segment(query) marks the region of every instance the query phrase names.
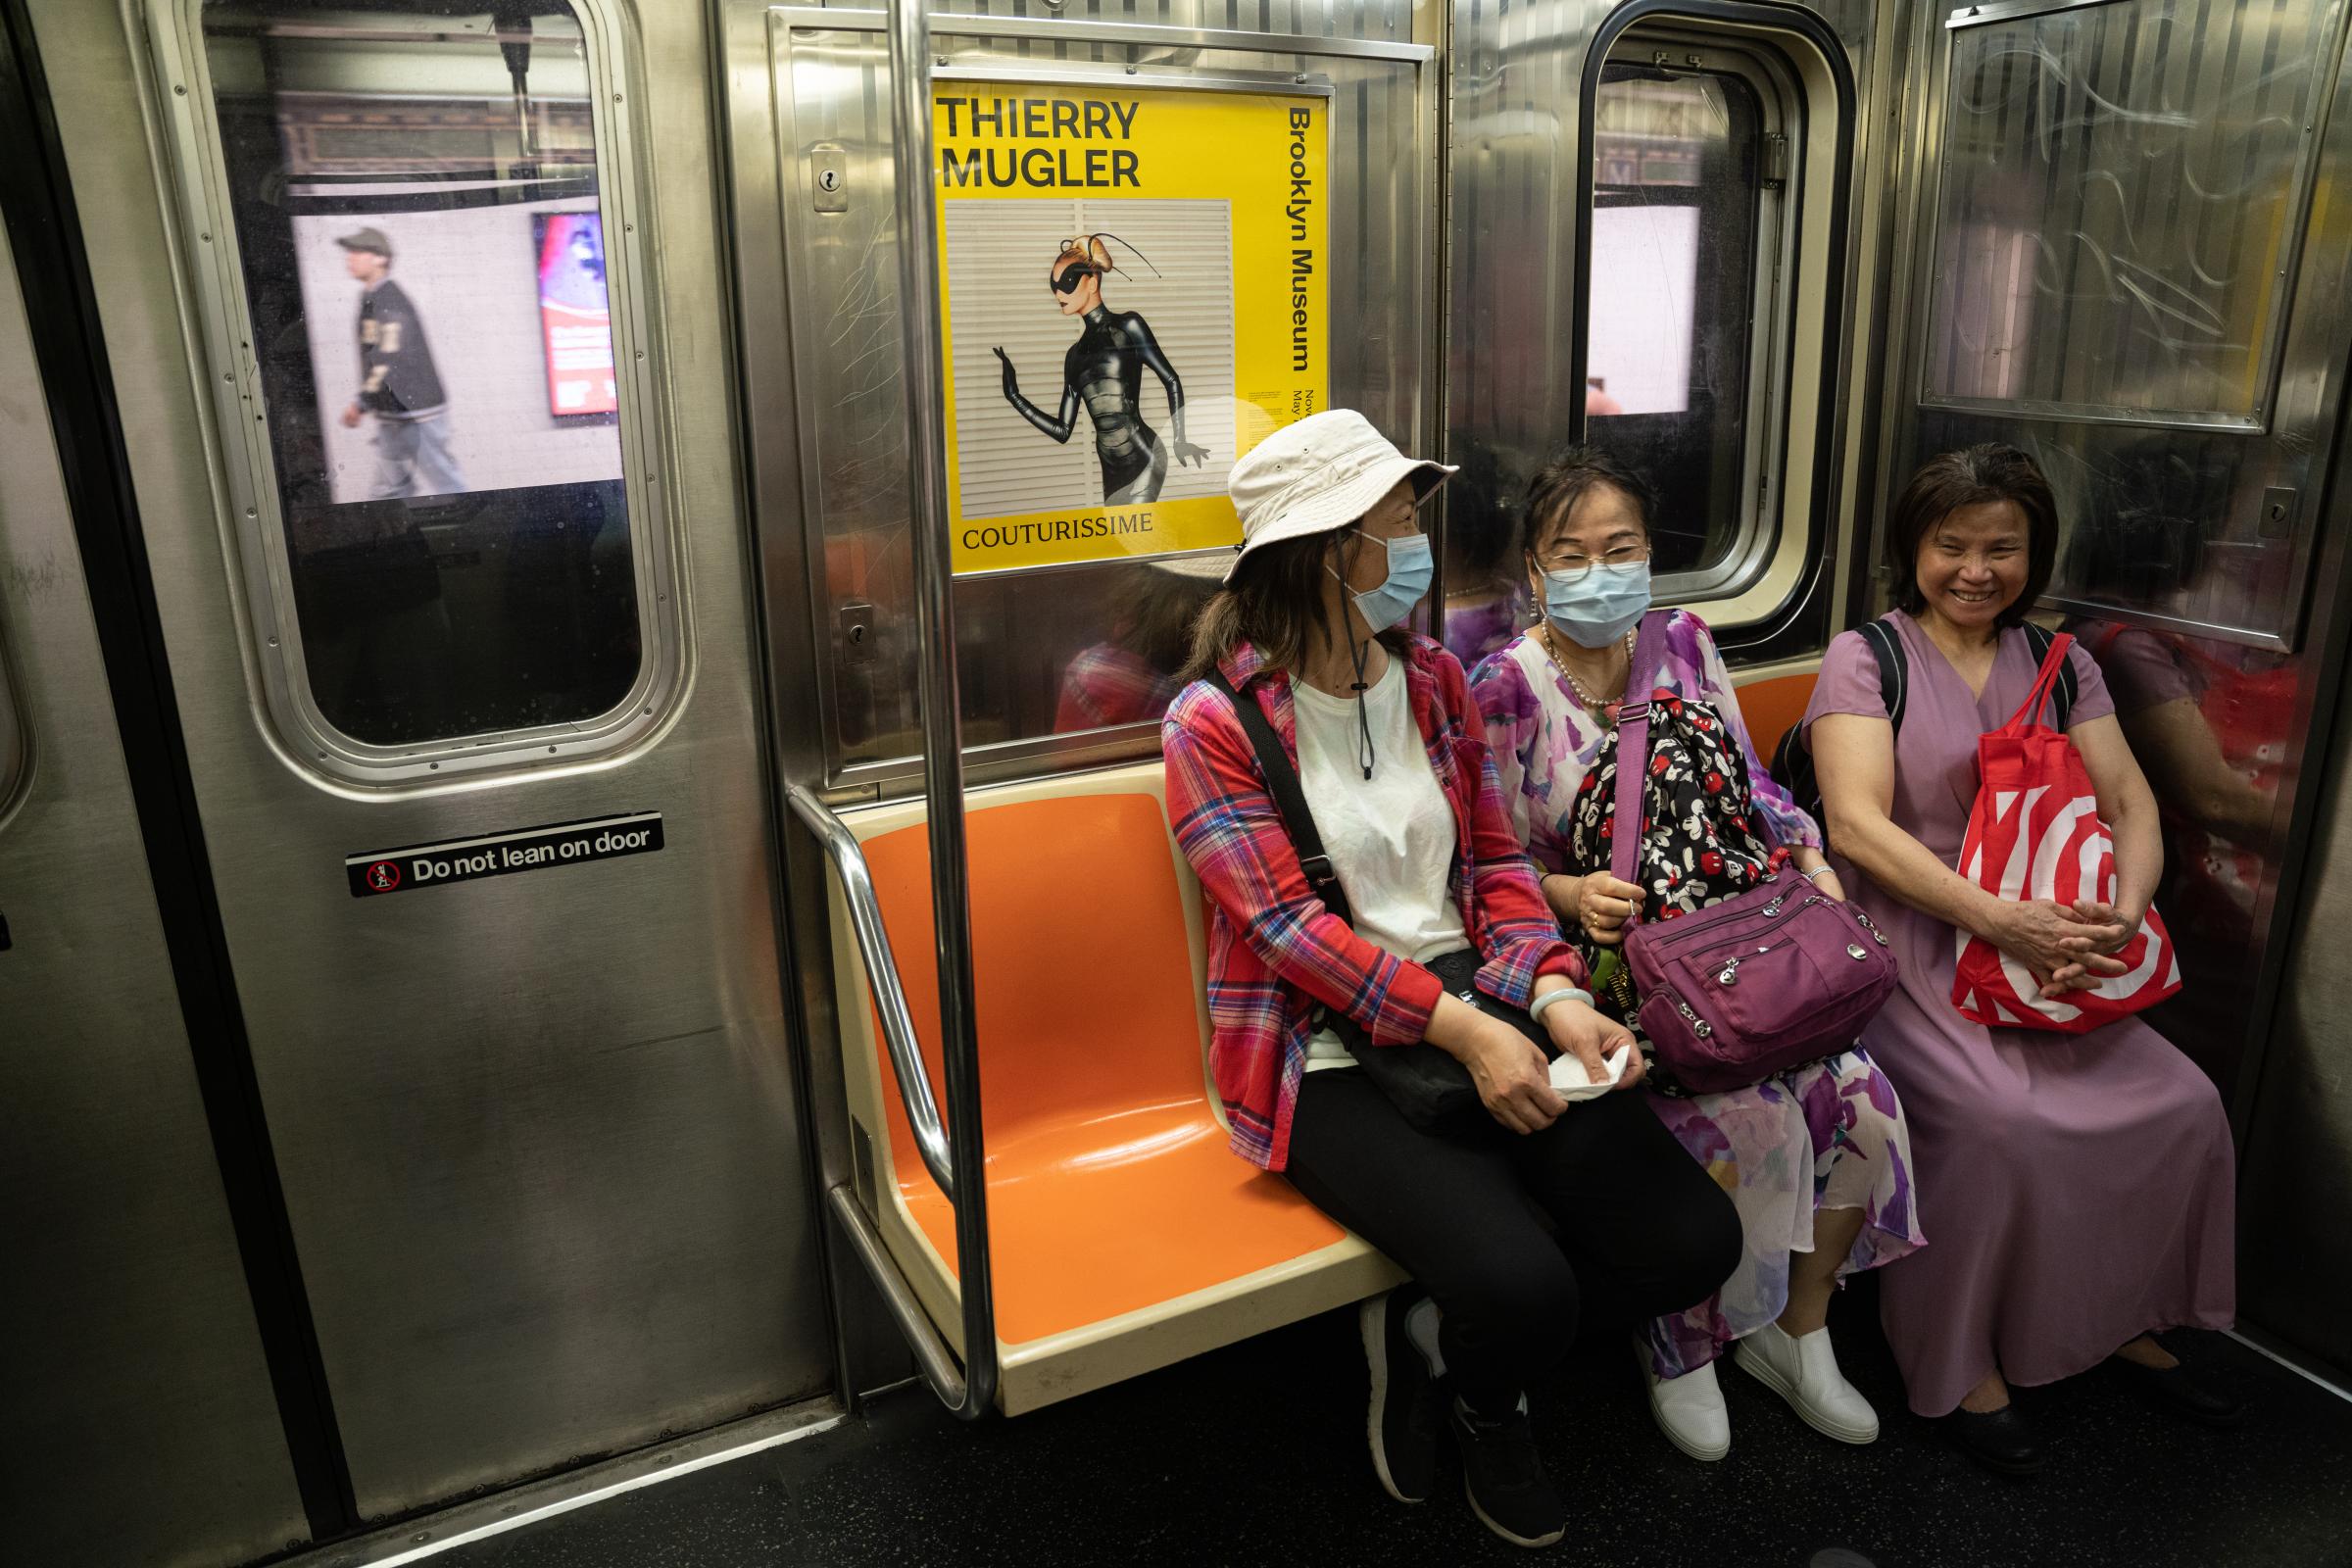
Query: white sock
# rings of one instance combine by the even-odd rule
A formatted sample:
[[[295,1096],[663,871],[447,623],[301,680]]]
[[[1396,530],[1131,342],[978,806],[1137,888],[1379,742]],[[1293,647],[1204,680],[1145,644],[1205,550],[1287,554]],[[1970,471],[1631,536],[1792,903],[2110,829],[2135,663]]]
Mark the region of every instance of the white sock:
[[[1423,1297],[1407,1310],[1404,1326],[1409,1340],[1422,1354],[1433,1376],[1444,1377],[1446,1370],[1440,1345],[1441,1313],[1433,1298]]]

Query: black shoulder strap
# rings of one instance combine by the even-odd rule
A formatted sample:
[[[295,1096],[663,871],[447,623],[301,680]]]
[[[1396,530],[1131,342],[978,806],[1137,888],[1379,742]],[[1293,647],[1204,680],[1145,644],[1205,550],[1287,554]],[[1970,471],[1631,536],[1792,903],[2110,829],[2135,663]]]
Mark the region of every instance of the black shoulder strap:
[[[2062,732],[2069,727],[2072,706],[2077,694],[2077,677],[2070,659],[2059,669],[2050,702],[2053,726]],[[2024,627],[2037,669],[2047,658],[2055,636],[2049,629],[2029,620]]]
[[[1863,624],[1858,630],[1875,657],[1879,666],[1882,697],[1892,728],[1898,735],[1902,725],[1907,700],[1907,659],[1894,627],[1884,619],[1874,619]]]
[[[1270,795],[1287,829],[1308,884],[1333,914],[1352,926],[1352,911],[1317,830],[1297,770],[1288,758],[1278,736],[1256,701],[1238,693],[1221,670],[1212,669],[1206,679],[1227,697],[1254,750]]]

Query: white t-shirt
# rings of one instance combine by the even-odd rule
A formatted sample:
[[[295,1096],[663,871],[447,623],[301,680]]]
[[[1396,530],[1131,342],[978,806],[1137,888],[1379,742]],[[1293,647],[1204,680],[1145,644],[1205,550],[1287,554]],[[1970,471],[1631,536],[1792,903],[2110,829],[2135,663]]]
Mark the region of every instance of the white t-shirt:
[[[1292,683],[1300,779],[1314,821],[1349,904],[1357,935],[1395,956],[1417,963],[1471,945],[1448,886],[1457,841],[1453,812],[1437,779],[1411,710],[1402,660],[1391,655],[1386,671],[1364,696],[1375,757],[1372,777],[1363,777],[1357,701],[1326,695],[1296,679]],[[1309,1037],[1307,1070],[1352,1065],[1352,1057],[1328,1026]]]

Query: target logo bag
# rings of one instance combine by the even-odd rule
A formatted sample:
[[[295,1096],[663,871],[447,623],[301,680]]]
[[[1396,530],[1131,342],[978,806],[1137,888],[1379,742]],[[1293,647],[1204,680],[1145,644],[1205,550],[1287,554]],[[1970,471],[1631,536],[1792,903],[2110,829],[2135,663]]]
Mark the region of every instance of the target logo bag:
[[[2003,900],[2048,899],[2067,906],[2083,897],[2112,904],[2118,889],[2113,841],[2081,756],[2065,733],[2042,722],[2042,714],[2075,639],[2062,633],[2053,639],[2027,701],[2006,723],[1979,738],[1980,785],[1961,854],[1961,875]],[[2129,943],[2115,956],[2127,966],[2125,973],[2101,978],[2095,987],[2045,1000],[2027,966],[1982,938],[1961,930],[1952,1001],[1962,1014],[1984,1025],[2084,1033],[2174,996],[2181,987],[2173,942],[2153,906]]]

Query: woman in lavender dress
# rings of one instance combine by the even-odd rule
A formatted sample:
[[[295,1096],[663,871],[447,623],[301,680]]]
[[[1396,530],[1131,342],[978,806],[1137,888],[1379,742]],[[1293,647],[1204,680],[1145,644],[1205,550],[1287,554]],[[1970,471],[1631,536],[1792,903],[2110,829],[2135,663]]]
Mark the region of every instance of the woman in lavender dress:
[[[2163,1036],[2132,1017],[2080,1036],[1981,1026],[1950,1004],[1960,934],[1974,933],[2023,961],[2054,996],[2124,968],[2111,957],[2138,927],[2162,869],[2155,803],[2117,721],[2097,665],[2078,644],[2069,654],[2079,687],[2068,725],[2116,840],[2116,904],[1999,901],[1954,871],[1978,786],[1977,738],[2009,719],[2034,684],[2036,663],[2022,622],[2051,573],[2057,522],[2051,490],[2030,459],[2013,448],[1982,445],[1932,460],[1907,486],[1888,528],[1888,559],[1901,606],[1887,616],[1906,653],[1905,711],[1899,734],[1890,726],[1875,660],[1857,632],[1832,641],[1805,721],[1840,875],[1898,950],[1902,981],[1866,1038],[1902,1086],[1917,1152],[1922,1217],[1936,1245],[1884,1277],[1883,1318],[1916,1412],[1937,1418],[1972,1458],[2012,1474],[2038,1466],[2040,1446],[2008,1398],[2011,1384],[2049,1384],[2115,1357],[2149,1392],[2187,1415],[2218,1425],[2237,1418],[2235,1401],[2194,1380],[2151,1335],[2169,1325],[2228,1326],[2233,1314],[2233,1168],[2230,1133],[2215,1089]]]
[[[1602,842],[1612,814],[1616,712],[1630,674],[1630,634],[1648,605],[1648,491],[1639,478],[1599,453],[1582,450],[1547,467],[1531,486],[1522,552],[1544,621],[1482,662],[1472,678],[1516,831],[1543,872],[1545,896],[1588,959],[1620,943],[1632,897],[1645,897],[1645,918],[1669,917],[1742,889],[1783,854],[1835,897],[1842,895],[1821,853],[1819,829],[1757,763],[1725,667],[1702,620],[1684,611],[1670,615],[1656,685],[1677,694],[1696,739],[1719,760],[1700,783],[1725,793],[1725,838],[1690,856],[1679,886],[1642,888],[1613,879]],[[1733,1198],[1743,1226],[1743,1260],[1716,1296],[1686,1312],[1647,1324],[1639,1347],[1655,1418],[1668,1439],[1693,1458],[1716,1460],[1729,1450],[1730,1422],[1712,1363],[1735,1343],[1738,1363],[1783,1396],[1808,1424],[1838,1440],[1867,1444],[1878,1435],[1877,1415],[1838,1371],[1825,1324],[1828,1301],[1838,1278],[1906,1255],[1924,1242],[1911,1197],[1907,1135],[1892,1085],[1859,1049],[1745,1088],[1717,1094],[1647,1097],[1654,1111]],[[1669,743],[1653,724],[1652,753]]]

